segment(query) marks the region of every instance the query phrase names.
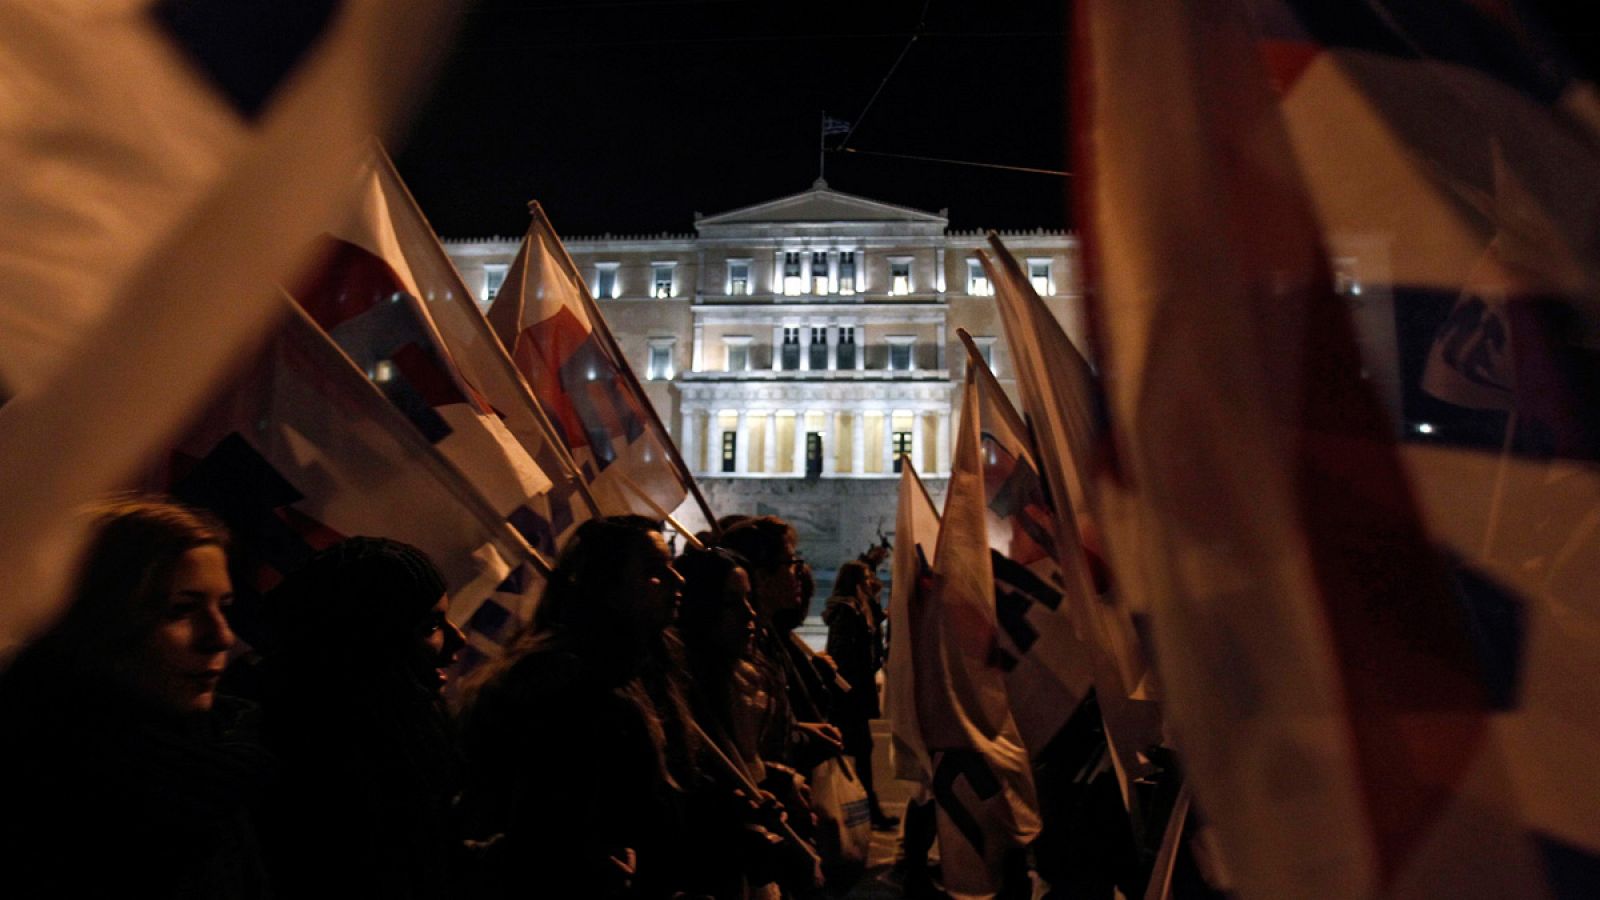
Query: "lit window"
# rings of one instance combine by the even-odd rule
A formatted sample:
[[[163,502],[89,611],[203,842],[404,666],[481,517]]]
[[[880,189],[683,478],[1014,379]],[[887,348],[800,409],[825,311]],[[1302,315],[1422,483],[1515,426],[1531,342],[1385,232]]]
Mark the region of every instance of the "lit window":
[[[508,271],[508,264],[488,264],[484,266],[485,274],[485,284],[483,296],[484,301],[488,302],[493,300],[503,285]]]
[[[974,296],[990,296],[993,292],[987,274],[978,260],[968,260],[967,294]]]
[[[913,367],[913,353],[914,337],[904,336],[906,337],[891,337],[887,338],[889,354],[889,370],[894,371],[910,371]]]
[[[730,260],[728,264],[729,280],[729,294],[736,296],[746,296],[750,294],[750,262],[746,260]]]
[[[911,280],[911,260],[890,260],[890,281],[891,285],[890,294],[895,295],[909,295],[912,289]]]
[[[836,364],[839,369],[855,369],[857,356],[855,338],[855,328],[851,326],[840,326],[838,334],[838,344],[836,348]]]
[[[856,260],[854,251],[846,251],[839,254],[839,293],[845,295],[853,295],[856,291]]]
[[[721,471],[725,473],[734,473],[737,468],[737,431],[724,431],[722,435],[721,448]]]
[[[673,358],[674,341],[670,338],[659,338],[650,340],[647,375],[650,380],[670,380],[674,375]]]
[[[657,298],[668,298],[674,296],[674,275],[675,263],[667,262],[652,263],[652,295]]]
[[[903,460],[912,453],[912,433],[908,431],[896,431],[892,433],[893,461],[893,471],[897,473],[901,472]]]
[[[820,295],[829,293],[828,261],[826,252],[812,252],[811,268],[813,287],[812,293]]]
[[[599,299],[613,299],[618,296],[617,279],[618,263],[610,262],[606,263],[598,263],[596,267],[595,292],[595,297]]]
[[[783,277],[783,293],[787,296],[799,296],[803,291],[801,252],[786,252],[784,256]]]
[[[731,336],[724,339],[726,357],[726,371],[732,372],[747,371],[750,367],[750,360],[749,347],[751,340],[749,336]]]
[[[1029,259],[1028,264],[1028,275],[1030,283],[1036,293],[1042,296],[1053,294],[1050,260]]]

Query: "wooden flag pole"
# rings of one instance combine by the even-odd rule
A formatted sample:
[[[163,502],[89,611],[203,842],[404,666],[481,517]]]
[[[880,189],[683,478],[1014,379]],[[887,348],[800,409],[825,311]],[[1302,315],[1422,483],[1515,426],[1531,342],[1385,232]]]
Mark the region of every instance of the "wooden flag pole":
[[[1169,816],[1155,863],[1144,896],[1144,900],[1168,900],[1178,849],[1192,800],[1190,784],[1185,779]]]
[[[632,491],[641,499],[663,520],[669,524],[683,536],[688,544],[696,550],[706,550],[706,546],[688,529],[669,512],[664,509],[635,482],[624,473],[619,470],[616,475],[626,487]]]

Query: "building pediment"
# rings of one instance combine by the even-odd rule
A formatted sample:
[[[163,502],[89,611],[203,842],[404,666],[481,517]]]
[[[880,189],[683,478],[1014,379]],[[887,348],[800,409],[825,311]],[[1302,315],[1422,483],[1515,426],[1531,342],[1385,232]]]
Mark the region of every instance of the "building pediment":
[[[942,229],[948,225],[949,217],[849,194],[832,189],[819,179],[811,189],[800,193],[721,213],[697,218],[696,227],[702,230],[706,227],[814,224],[884,223],[889,222],[936,226]]]

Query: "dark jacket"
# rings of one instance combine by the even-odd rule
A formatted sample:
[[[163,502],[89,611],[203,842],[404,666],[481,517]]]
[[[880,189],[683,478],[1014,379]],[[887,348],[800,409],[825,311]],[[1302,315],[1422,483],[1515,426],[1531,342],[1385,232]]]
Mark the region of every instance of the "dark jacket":
[[[262,794],[273,764],[253,738],[255,707],[221,697],[210,714],[176,718],[158,711],[66,662],[26,653],[0,680],[0,767],[4,813],[0,818],[0,892],[9,897],[131,896],[170,898],[262,898],[270,896],[247,807]]]
[[[882,665],[876,627],[863,609],[860,601],[853,597],[833,596],[828,600],[823,613],[824,622],[828,625],[827,651],[839,669],[839,674],[851,685],[851,690],[835,702],[834,721],[873,719],[880,715],[875,679],[876,674]]]
[[[649,716],[639,702],[637,681],[600,670],[554,637],[479,689],[463,714],[461,729],[469,776],[462,807],[470,837],[481,846],[481,888],[486,896],[611,897],[670,897],[678,880],[673,842],[681,836],[679,797],[663,768]],[[632,850],[638,871],[631,879],[624,876],[616,863]]]

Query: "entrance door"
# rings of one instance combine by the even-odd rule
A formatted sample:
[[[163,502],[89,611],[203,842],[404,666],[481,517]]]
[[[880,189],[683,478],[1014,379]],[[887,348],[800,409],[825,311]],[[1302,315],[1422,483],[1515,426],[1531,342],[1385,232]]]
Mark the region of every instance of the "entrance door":
[[[821,475],[823,467],[823,449],[822,434],[818,432],[807,432],[806,437],[806,467],[805,474],[807,478],[815,478]]]

